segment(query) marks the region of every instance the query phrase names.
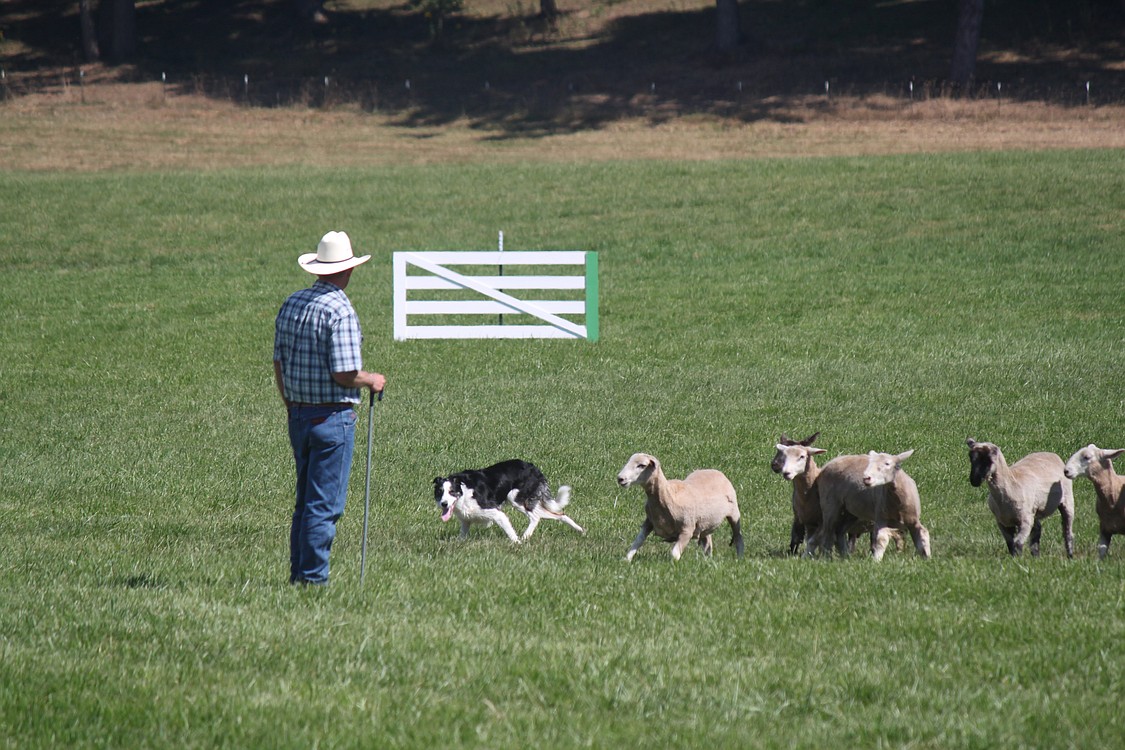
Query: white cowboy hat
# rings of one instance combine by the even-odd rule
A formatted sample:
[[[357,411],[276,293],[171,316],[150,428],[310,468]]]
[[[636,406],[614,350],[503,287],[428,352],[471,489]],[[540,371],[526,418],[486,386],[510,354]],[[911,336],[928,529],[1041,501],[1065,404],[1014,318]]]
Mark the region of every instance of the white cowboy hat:
[[[307,272],[318,275],[330,275],[344,271],[359,265],[370,259],[370,255],[359,257],[354,256],[350,239],[344,231],[330,231],[323,236],[319,243],[317,252],[302,254],[298,259],[299,265]]]

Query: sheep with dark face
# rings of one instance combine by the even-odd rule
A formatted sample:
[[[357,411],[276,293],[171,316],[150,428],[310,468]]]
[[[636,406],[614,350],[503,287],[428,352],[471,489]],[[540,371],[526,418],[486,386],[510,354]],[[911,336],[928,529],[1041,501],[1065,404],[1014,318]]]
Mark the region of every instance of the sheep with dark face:
[[[1063,538],[1067,556],[1072,558],[1074,551],[1073,533],[1074,503],[1071,479],[1066,476],[1062,459],[1054,453],[1044,452],[1031,453],[1009,466],[998,445],[969,438],[970,482],[974,488],[986,483],[989,494],[988,504],[1011,555],[1018,556],[1028,544],[1033,555],[1038,556],[1041,533],[1041,520],[1058,512],[1061,518]]]
[[[822,515],[819,499],[812,489],[820,471],[813,456],[825,453],[823,449],[800,444],[784,445],[780,443],[776,445],[777,457],[781,457],[780,475],[792,484],[791,504],[793,515],[789,551],[790,555],[796,555],[802,543],[807,544],[810,554],[816,551],[811,547],[822,522]]]
[[[800,441],[795,441],[791,439],[784,433],[782,433],[777,444],[777,452],[771,462],[771,470],[775,473],[782,473],[782,467],[784,463],[785,457],[782,452],[782,447],[797,446],[803,446],[807,447],[812,445],[820,434],[818,431]]]
[[[820,516],[819,503],[808,498],[808,490],[815,478],[817,468],[812,456],[826,452],[820,448],[809,448],[820,434],[818,431],[802,440],[794,441],[783,432],[776,446],[776,452],[771,462],[771,470],[775,473],[781,474],[786,480],[792,482],[792,500],[793,514],[789,550],[789,555],[796,555],[802,543],[814,533],[820,524]],[[786,470],[787,463],[791,467]]]
[[[815,461],[815,456],[827,452],[823,449],[812,447],[811,443],[821,433],[817,432],[801,441],[791,441],[783,432],[780,442],[775,445],[776,452],[770,468],[792,483],[791,505],[793,512],[789,552],[792,556],[798,554],[802,543],[806,544],[806,555],[810,556],[820,552],[831,552],[830,548],[818,548],[819,532],[822,522],[822,512],[819,496],[813,485],[821,472]],[[872,523],[853,519],[847,528],[847,547],[849,552],[854,551],[856,540],[861,534],[872,531]],[[891,532],[897,548],[902,549],[902,537],[897,529]]]
[[[1125,478],[1117,474],[1111,460],[1121,455],[1125,449],[1101,449],[1093,443],[1074,453],[1066,463],[1064,469],[1065,476],[1072,480],[1081,476],[1089,478],[1094,486],[1097,498],[1096,509],[1099,521],[1098,557],[1102,560],[1108,552],[1112,535],[1125,534]]]
[[[624,488],[638,483],[644,488],[647,498],[645,509],[646,517],[639,533],[626,555],[626,560],[631,560],[649,535],[654,532],[661,538],[673,543],[671,555],[678,561],[691,539],[697,539],[707,556],[712,553],[712,533],[725,521],[730,525],[732,532],[732,544],[740,558],[743,552],[743,542],[740,527],[740,516],[735,489],[725,475],[714,469],[695,470],[683,480],[666,479],[658,459],[648,454],[638,453],[633,455],[618,474],[617,483]]]

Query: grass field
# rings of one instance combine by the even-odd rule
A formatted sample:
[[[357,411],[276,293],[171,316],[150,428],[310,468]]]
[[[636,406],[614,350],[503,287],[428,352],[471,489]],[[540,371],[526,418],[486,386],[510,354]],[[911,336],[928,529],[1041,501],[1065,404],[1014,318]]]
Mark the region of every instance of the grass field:
[[[998,442],[1011,460],[1035,449],[1067,454],[1086,444],[1123,445],[1125,150],[714,161],[627,161],[89,173],[0,172],[0,258],[6,269],[0,312],[0,745],[8,747],[812,747],[1116,747],[1125,739],[1119,696],[1125,694],[1125,542],[1098,563],[1092,486],[1076,482],[1078,558],[1064,559],[1057,518],[1045,523],[1042,558],[1008,559],[979,489],[969,487],[965,437]],[[388,375],[387,398],[376,407],[371,536],[366,587],[358,583],[365,423],[361,423],[349,505],[333,554],[333,586],[318,592],[286,585],[291,461],[270,365],[273,318],[285,295],[310,281],[294,262],[329,228],[347,229],[359,250],[375,254],[347,289],[364,322],[366,364]],[[390,252],[402,249],[491,249],[503,229],[508,249],[594,249],[601,257],[601,342],[392,342]],[[918,482],[935,559],[891,552],[883,563],[787,559],[790,488],[767,468],[778,435],[817,431],[829,454],[916,449],[906,467]],[[671,477],[705,466],[724,469],[739,490],[747,552],[736,562],[721,535],[712,560],[692,549],[674,565],[664,544],[650,541],[629,565],[622,558],[642,519],[642,491],[616,487],[615,472],[638,449],[658,454]],[[545,522],[530,543],[514,549],[497,529],[477,530],[465,544],[436,516],[429,487],[432,476],[513,456],[535,460],[553,481],[574,486],[572,513],[589,534]]]

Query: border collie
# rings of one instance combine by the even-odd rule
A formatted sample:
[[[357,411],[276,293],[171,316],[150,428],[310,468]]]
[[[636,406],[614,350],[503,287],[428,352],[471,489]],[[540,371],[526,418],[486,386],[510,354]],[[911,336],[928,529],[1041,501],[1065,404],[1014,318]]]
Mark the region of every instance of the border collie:
[[[582,534],[585,530],[562,511],[569,502],[570,486],[560,486],[557,496],[553,496],[545,476],[533,463],[513,458],[482,469],[466,470],[433,480],[435,502],[441,512],[443,522],[448,522],[455,514],[461,523],[460,539],[466,538],[471,524],[498,525],[515,544],[521,541],[501,507],[507,502],[528,517],[529,524],[523,535],[522,540],[529,539],[542,518],[558,519]]]

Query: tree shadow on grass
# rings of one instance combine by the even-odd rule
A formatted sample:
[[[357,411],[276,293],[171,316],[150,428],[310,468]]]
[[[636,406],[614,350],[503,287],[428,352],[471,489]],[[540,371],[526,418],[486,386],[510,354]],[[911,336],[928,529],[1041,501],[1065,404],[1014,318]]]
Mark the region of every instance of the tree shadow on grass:
[[[1119,4],[1105,0],[1045,0],[1033,15],[1017,0],[996,0],[987,6],[976,86],[962,92],[945,83],[955,21],[953,3],[931,0],[897,4],[871,0],[743,3],[743,25],[748,41],[736,55],[720,56],[710,46],[714,23],[713,7],[672,12],[654,2],[653,10],[596,22],[566,16],[552,28],[531,14],[452,18],[440,44],[431,40],[428,21],[407,3],[385,5],[369,10],[333,10],[326,25],[295,21],[289,0],[232,0],[226,3],[152,1],[137,7],[139,50],[136,63],[109,71],[111,78],[124,81],[168,80],[179,91],[256,106],[359,107],[392,115],[398,124],[422,128],[462,121],[505,138],[602,128],[615,120],[641,118],[656,124],[689,115],[712,115],[740,121],[788,120],[795,97],[814,108],[827,107],[833,96],[885,96],[898,99],[946,96],[1044,100],[1068,105],[1087,104],[1085,82],[1091,82],[1097,104],[1125,101],[1124,15]],[[8,0],[0,10],[0,25],[9,41],[4,70],[21,72],[28,85],[56,86],[61,70],[75,72],[80,63],[76,4],[62,0]]]

